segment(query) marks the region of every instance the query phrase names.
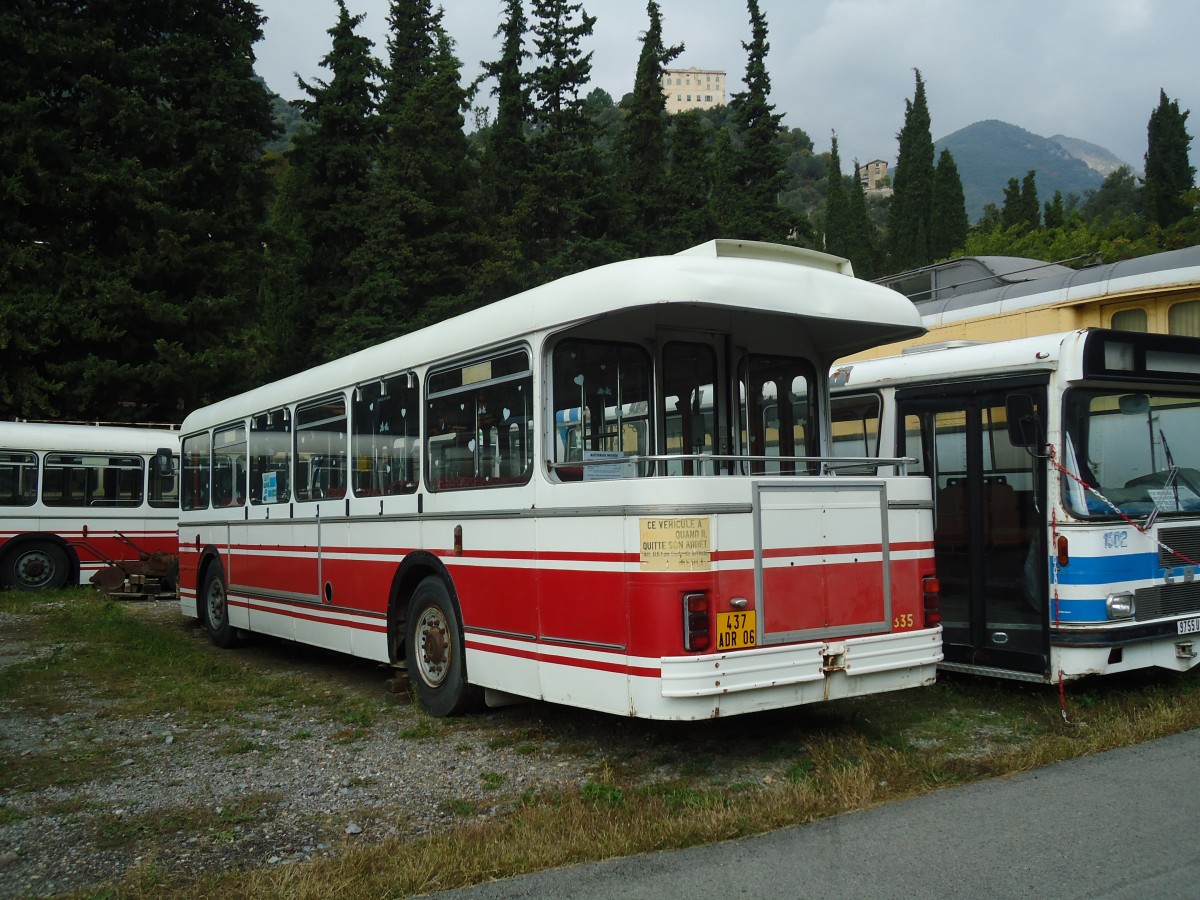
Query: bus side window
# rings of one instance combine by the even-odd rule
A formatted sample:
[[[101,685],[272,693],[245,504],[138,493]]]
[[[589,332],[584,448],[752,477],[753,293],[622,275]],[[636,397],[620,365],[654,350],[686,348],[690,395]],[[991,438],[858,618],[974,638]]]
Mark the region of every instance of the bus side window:
[[[352,411],[351,483],[355,495],[360,497],[409,494],[417,491],[420,453],[419,432],[419,391],[417,379],[410,372],[359,385],[355,390]]]

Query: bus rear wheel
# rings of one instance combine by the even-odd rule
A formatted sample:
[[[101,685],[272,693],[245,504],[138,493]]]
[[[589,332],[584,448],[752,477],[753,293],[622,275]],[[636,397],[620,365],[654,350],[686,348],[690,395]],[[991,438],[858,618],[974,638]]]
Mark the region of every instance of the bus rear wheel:
[[[212,643],[218,647],[225,649],[236,647],[241,643],[238,631],[230,625],[226,585],[223,571],[220,565],[214,564],[206,571],[201,598],[201,603],[206,627]]]
[[[436,576],[429,576],[419,583],[409,603],[406,626],[406,656],[410,680],[422,705],[430,714],[441,717],[459,714],[479,705],[481,691],[467,682],[464,641],[462,627],[455,605],[444,582]]]
[[[69,577],[70,567],[66,552],[61,547],[46,541],[35,541],[22,545],[5,555],[0,571],[0,586],[16,588],[25,591],[62,588],[66,585]]]

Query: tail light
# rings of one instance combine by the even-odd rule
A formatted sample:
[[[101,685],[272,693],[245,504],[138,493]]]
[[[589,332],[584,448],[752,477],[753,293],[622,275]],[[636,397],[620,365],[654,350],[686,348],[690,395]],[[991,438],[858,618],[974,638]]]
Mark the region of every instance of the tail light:
[[[941,624],[940,603],[940,583],[936,575],[927,575],[922,580],[924,623],[926,628],[932,628]]]
[[[1058,535],[1056,543],[1056,551],[1057,563],[1060,568],[1065,567],[1069,564],[1069,545],[1066,535]]]
[[[684,648],[689,651],[705,651],[711,647],[711,635],[709,621],[709,598],[705,592],[688,592],[683,595],[684,641]]]

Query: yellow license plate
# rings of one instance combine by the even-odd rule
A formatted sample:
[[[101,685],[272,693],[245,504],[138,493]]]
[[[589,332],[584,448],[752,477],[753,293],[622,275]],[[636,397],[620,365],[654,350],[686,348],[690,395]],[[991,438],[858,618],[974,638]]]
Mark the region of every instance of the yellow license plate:
[[[716,647],[717,651],[740,649],[756,646],[756,613],[753,609],[747,611],[725,612],[717,613],[716,620],[717,640]]]

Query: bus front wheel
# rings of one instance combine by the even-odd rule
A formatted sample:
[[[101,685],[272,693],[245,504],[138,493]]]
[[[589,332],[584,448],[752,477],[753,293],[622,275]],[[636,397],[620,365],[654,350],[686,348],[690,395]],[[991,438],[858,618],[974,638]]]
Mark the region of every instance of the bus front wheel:
[[[70,567],[66,552],[61,547],[46,541],[34,541],[20,546],[6,554],[0,567],[0,586],[16,588],[25,591],[62,588],[66,585],[69,577]]]
[[[462,625],[445,583],[439,577],[431,576],[424,579],[417,587],[409,603],[406,626],[406,656],[410,680],[422,705],[430,714],[441,717],[459,714],[477,705],[482,692],[467,682]]]
[[[220,648],[227,649],[237,646],[240,642],[237,630],[231,626],[229,619],[228,600],[224,575],[220,565],[215,564],[209,567],[205,577],[201,600],[206,628],[213,644]]]

